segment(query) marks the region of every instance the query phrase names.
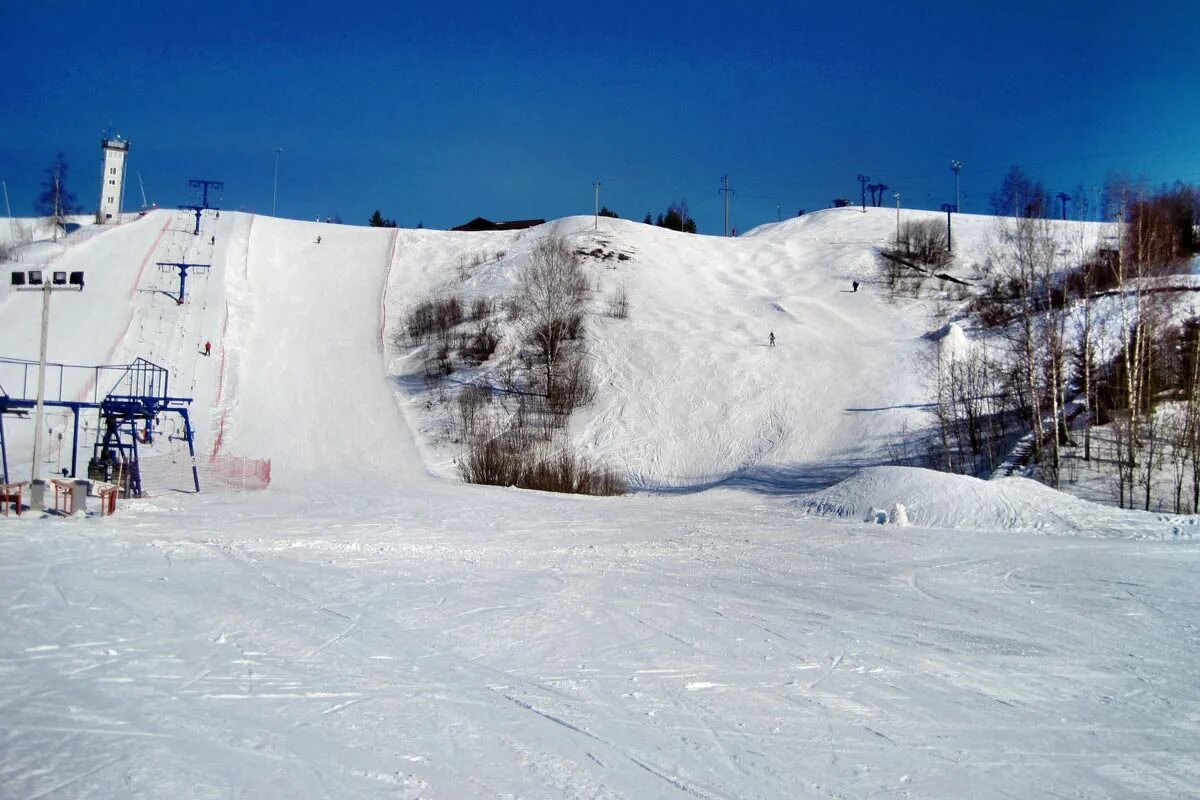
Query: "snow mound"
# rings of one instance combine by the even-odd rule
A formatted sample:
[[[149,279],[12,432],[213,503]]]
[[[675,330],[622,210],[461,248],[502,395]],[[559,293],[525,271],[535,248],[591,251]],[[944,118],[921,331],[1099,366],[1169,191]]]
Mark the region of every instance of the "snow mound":
[[[1101,537],[1120,536],[1135,538],[1194,538],[1200,524],[1196,518],[1115,509],[1075,498],[1031,480],[1015,477],[987,481],[972,477],[910,467],[870,467],[829,488],[803,498],[799,503],[811,514],[878,523],[947,529],[1014,530]]]
[[[969,353],[972,343],[962,328],[958,323],[950,322],[931,335],[932,340],[938,341],[939,357],[944,364],[963,358]]]

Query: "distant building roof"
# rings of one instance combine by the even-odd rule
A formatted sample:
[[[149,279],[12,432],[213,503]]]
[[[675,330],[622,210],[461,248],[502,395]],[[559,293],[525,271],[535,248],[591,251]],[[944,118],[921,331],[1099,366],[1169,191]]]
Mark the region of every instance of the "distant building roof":
[[[477,217],[469,222],[451,229],[455,231],[465,231],[469,232],[480,231],[518,230],[533,227],[544,223],[545,219],[536,219],[495,222],[482,217]]]

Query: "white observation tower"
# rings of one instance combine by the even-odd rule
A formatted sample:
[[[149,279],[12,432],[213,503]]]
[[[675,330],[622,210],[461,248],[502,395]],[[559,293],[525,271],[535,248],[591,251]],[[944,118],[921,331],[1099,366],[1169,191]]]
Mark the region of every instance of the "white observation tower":
[[[97,214],[97,225],[120,221],[126,170],[126,161],[130,143],[118,135],[114,138],[102,138],[102,148],[104,155],[99,207]]]

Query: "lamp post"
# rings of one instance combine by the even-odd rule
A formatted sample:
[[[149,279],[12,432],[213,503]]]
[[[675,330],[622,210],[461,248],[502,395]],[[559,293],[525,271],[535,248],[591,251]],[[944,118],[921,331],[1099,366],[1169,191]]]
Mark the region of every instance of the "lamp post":
[[[958,212],[960,208],[959,177],[959,173],[962,167],[961,161],[957,160],[951,160],[950,167],[954,174],[955,178],[955,211]]]
[[[595,205],[594,208],[594,230],[598,230],[599,195],[601,183],[600,181],[593,181]]]
[[[284,148],[280,147],[276,147],[273,151],[275,156],[274,163],[274,176],[273,187],[272,210],[272,216],[275,216],[276,208],[278,174],[279,156]]]
[[[897,192],[893,194],[896,202],[896,241],[898,246],[900,239],[900,208],[901,194]]]
[[[53,291],[82,291],[84,283],[84,272],[78,271],[69,273],[62,271],[56,271],[47,276],[42,270],[12,271],[12,288],[17,291],[40,291],[43,296],[41,320],[39,362],[31,471],[31,507],[36,511],[44,511],[44,485],[40,478],[41,442],[40,436],[44,418],[45,378],[48,344],[50,296]]]
[[[16,237],[15,224],[12,217],[7,190],[6,182],[0,180],[0,186],[2,186],[5,200],[6,214],[9,219],[11,237],[14,244],[16,243]]]

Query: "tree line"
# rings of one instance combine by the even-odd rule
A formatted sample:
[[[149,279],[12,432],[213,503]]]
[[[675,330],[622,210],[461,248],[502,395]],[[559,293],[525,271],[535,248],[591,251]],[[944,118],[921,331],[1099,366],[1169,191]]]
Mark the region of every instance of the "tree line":
[[[1190,284],[1172,276],[1187,272],[1199,248],[1195,229],[1200,220],[1200,190],[1179,183],[1152,193],[1119,190],[1111,237],[1089,247],[1082,227],[1064,230],[1040,215],[1018,215],[1003,222],[985,286],[971,301],[971,322],[996,335],[958,351],[947,343],[937,348],[931,364],[936,423],[928,454],[933,465],[945,470],[985,475],[1010,462],[1016,442],[1027,441],[1029,450],[1021,455],[1031,473],[1056,489],[1062,484],[1066,453],[1109,473],[1115,499],[1123,507],[1151,509],[1156,489],[1169,471],[1173,491],[1164,503],[1178,511],[1200,511],[1200,317],[1178,318],[1179,293],[1192,291]]]

